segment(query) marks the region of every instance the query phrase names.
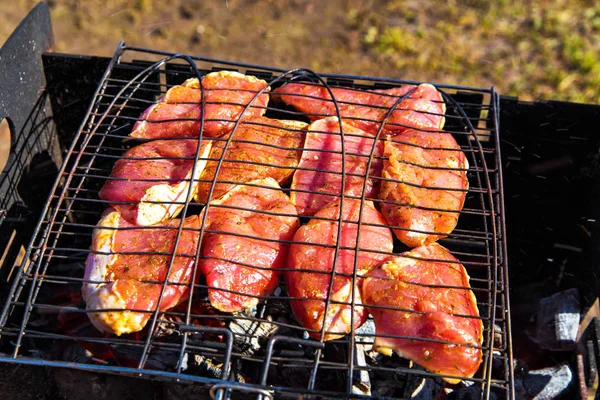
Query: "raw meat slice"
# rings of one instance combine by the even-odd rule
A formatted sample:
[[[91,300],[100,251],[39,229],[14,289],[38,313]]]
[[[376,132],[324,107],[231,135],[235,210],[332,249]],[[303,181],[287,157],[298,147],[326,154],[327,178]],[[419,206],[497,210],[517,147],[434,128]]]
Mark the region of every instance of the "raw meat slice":
[[[379,140],[376,146],[374,137],[357,128],[342,122],[342,127],[344,134],[344,144],[346,156],[342,158],[342,137],[340,133],[340,125],[337,117],[330,117],[313,122],[309,127],[298,171],[294,175],[291,187],[291,200],[296,206],[300,215],[313,215],[324,206],[339,197],[342,187],[342,167],[345,166],[345,195],[361,197],[370,154],[374,153],[365,190],[367,198],[376,198],[379,188],[378,179],[381,175],[383,147],[383,142]]]
[[[479,316],[476,299],[469,285],[469,277],[465,269],[449,251],[437,243],[417,248],[393,258],[369,272],[362,285],[363,300],[374,319],[377,334],[374,345],[375,349],[383,354],[390,355],[395,352],[400,356],[411,360],[430,371],[447,376],[442,379],[455,385],[463,378],[470,378],[476,373],[482,360],[481,348],[483,337],[483,324]]]
[[[154,225],[177,215],[181,210],[187,197],[192,175],[195,179],[191,194],[195,193],[195,187],[206,165],[211,148],[211,142],[202,142],[199,153],[199,159],[194,163],[198,144],[198,140],[189,139],[185,140],[160,140],[148,142],[129,149],[115,164],[110,176],[98,194],[101,199],[111,202],[113,207],[130,223],[142,226]],[[131,204],[118,204],[122,202]]]
[[[288,255],[289,243],[299,225],[295,207],[274,179],[268,178],[236,186],[221,198],[210,203],[205,224],[207,231],[204,235],[202,246],[203,259],[199,266],[206,277],[211,305],[224,312],[235,312],[255,306],[260,300],[259,296],[269,295],[277,287],[280,273],[279,269]]]
[[[368,316],[367,310],[359,305],[352,310],[352,305],[339,303],[351,303],[353,295],[357,305],[362,303],[359,287],[363,276],[371,269],[377,266],[389,256],[393,249],[393,241],[391,231],[383,225],[383,219],[371,201],[365,201],[362,210],[357,267],[357,281],[353,282],[355,250],[357,244],[358,220],[361,204],[360,200],[345,199],[343,205],[340,247],[335,264],[335,275],[330,296],[331,301],[325,318],[325,310],[334,262],[335,248],[338,238],[338,221],[341,201],[339,199],[325,206],[310,221],[296,232],[292,244],[285,274],[285,280],[288,293],[292,298],[291,303],[293,313],[302,326],[308,329],[311,337],[320,339],[320,331],[325,324],[324,341],[339,338],[352,331],[352,312],[354,312],[354,329],[360,328]]]
[[[341,117],[350,124],[375,135],[389,110],[399,98],[407,94],[411,90],[416,88],[410,85],[396,88],[379,90],[361,90],[333,87],[331,89],[339,107]],[[405,99],[398,104],[387,120],[384,129],[394,134],[399,133],[410,128],[426,130],[440,130],[444,127],[446,107],[440,92],[432,85],[428,84],[421,84]],[[273,94],[284,102],[305,113],[312,120],[317,120],[327,116],[337,116],[335,105],[327,88],[321,85],[306,83],[288,83],[275,90]]]
[[[219,137],[231,131],[236,121],[241,115],[245,107],[252,101],[251,105],[243,116],[259,116],[265,113],[269,98],[268,93],[269,87],[253,101],[254,96],[261,90],[267,86],[267,82],[254,77],[231,71],[221,71],[208,74],[202,78],[202,85],[204,89],[204,96],[205,122],[203,135],[207,137]],[[190,78],[181,85],[172,87],[158,102],[144,111],[134,126],[130,136],[138,138],[195,137],[199,136],[202,116],[201,93],[199,82],[197,78]]]
[[[382,214],[398,238],[408,246],[415,247],[428,244],[443,238],[454,230],[464,203],[469,185],[465,170],[469,167],[466,157],[451,134],[426,132],[409,130],[387,141],[384,148],[383,179],[378,197],[386,202],[381,203]]]
[[[264,117],[251,117],[243,120],[233,134],[234,136],[229,145],[218,175],[218,183],[216,183],[212,198],[216,200],[237,184],[270,177],[274,179],[281,185],[287,184],[298,165],[301,153],[301,149],[307,124],[299,121],[276,120]],[[212,180],[220,158],[226,142],[222,140],[214,140],[209,161],[201,177],[201,181],[198,185],[196,200],[201,203],[207,202]]]
[[[87,258],[82,292],[90,320],[98,330],[118,335],[135,332],[142,330],[156,308],[159,300],[162,287],[167,277],[168,268],[174,251],[176,238],[181,219],[174,219],[152,227],[137,227],[124,220],[117,211],[110,208],[105,211],[93,232],[91,252]],[[190,216],[183,221],[183,227],[165,290],[160,305],[160,311],[168,310],[187,298],[189,291],[188,287],[195,264],[195,256],[198,244],[200,224],[197,216]]]

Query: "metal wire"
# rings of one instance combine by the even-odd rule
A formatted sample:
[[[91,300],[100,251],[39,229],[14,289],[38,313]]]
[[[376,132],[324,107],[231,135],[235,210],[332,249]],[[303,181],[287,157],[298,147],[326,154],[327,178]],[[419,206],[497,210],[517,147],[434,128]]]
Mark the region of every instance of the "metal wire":
[[[325,87],[335,112],[307,115],[311,118],[334,116],[347,121],[340,107],[360,104],[336,99],[334,88],[360,91],[396,87],[419,82],[357,76],[321,75],[302,68],[290,71],[130,47],[121,43],[100,83],[94,99],[59,172],[46,207],[0,316],[0,361],[57,366],[191,381],[211,386],[214,397],[227,398],[237,390],[268,397],[306,394],[350,398],[380,397],[377,384],[393,374],[395,380],[436,379],[440,376],[416,367],[398,357],[382,358],[367,351],[377,334],[354,327],[354,312],[350,313],[350,335],[326,342],[326,323],[318,330],[301,327],[291,314],[289,301],[302,299],[287,295],[283,281],[275,292],[255,296],[259,301],[257,308],[229,315],[210,308],[206,298],[210,287],[195,268],[189,281],[145,280],[147,284],[160,285],[160,295],[153,310],[130,310],[150,315],[145,331],[118,337],[100,334],[91,326],[87,314],[104,310],[87,310],[79,292],[85,281],[81,264],[89,254],[104,254],[90,249],[91,235],[108,203],[98,198],[98,190],[110,176],[112,166],[127,150],[141,142],[127,137],[134,123],[141,120],[139,115],[172,87],[193,76],[199,79],[212,70],[234,70],[265,79],[273,90],[290,81]],[[480,387],[483,399],[492,395],[514,398],[502,184],[498,133],[499,103],[496,91],[447,85],[437,85],[447,106],[445,132],[453,134],[469,161],[469,168],[444,168],[399,161],[424,170],[465,171],[471,183],[463,210],[417,207],[424,210],[460,213],[457,229],[439,242],[450,250],[471,275],[470,287],[418,284],[438,288],[473,290],[481,316],[458,315],[454,317],[480,319],[484,326],[482,346],[452,343],[482,350],[483,362],[475,377],[462,379]],[[378,207],[390,204],[411,207],[415,205],[368,198],[367,181],[378,185],[391,181],[415,188],[463,193],[463,189],[424,186],[372,175],[371,166],[385,158],[375,153],[394,110],[412,91],[393,99],[382,120],[369,121],[379,125],[376,134],[364,136],[373,140],[369,154],[354,153],[345,147],[345,138],[358,136],[345,130],[339,121],[339,132],[314,132],[320,135],[338,135],[341,143],[341,151],[290,147],[235,137],[237,132],[251,125],[241,119],[252,108],[261,107],[255,101],[269,89],[256,90],[234,119],[212,119],[206,116],[205,88],[200,84],[200,119],[195,157],[173,161],[207,161],[216,164],[213,177],[190,176],[184,201],[150,203],[179,205],[182,209],[178,226],[154,229],[174,229],[173,252],[118,252],[123,255],[150,254],[169,258],[165,276],[169,278],[176,257],[193,257],[197,260],[229,260],[202,255],[201,242],[206,235],[219,234],[289,246],[294,240],[264,239],[206,226],[210,209],[245,211],[244,207],[212,203],[218,184],[241,184],[269,190],[268,186],[222,178],[222,172],[233,164],[251,167],[279,167],[268,163],[229,158],[228,150],[238,144],[260,146],[271,151],[316,151],[341,155],[342,166],[348,157],[365,159],[365,174],[297,166],[296,170],[340,175],[342,188],[336,196],[340,204],[338,218],[302,217],[302,222],[319,219],[331,223],[338,233],[336,243],[310,243],[317,248],[332,250],[335,261],[342,250],[354,252],[353,272],[313,270],[308,267],[293,271],[330,275],[324,314],[334,306],[359,307],[352,285],[349,301],[335,301],[331,296],[336,278],[351,278],[353,283],[364,277],[358,270],[358,254],[379,252],[358,246],[365,227],[384,227],[362,218],[365,201],[372,200]],[[183,226],[183,218],[203,212],[194,254],[176,253],[182,233],[191,230]],[[264,109],[266,117],[304,121],[308,116],[272,99]],[[161,302],[167,286],[186,286],[190,297],[172,310],[161,310]],[[65,360],[54,344],[60,347],[79,346],[90,357],[85,363]],[[207,138],[203,131],[209,122],[231,123],[232,132],[221,138]],[[207,205],[192,202],[192,183],[209,183]],[[357,221],[345,220],[343,212],[345,199],[361,202]],[[341,246],[342,226],[356,224],[356,246]],[[201,144],[209,141],[222,147],[220,157],[199,158]],[[362,179],[361,195],[346,194],[346,178]],[[355,384],[365,371],[370,389],[357,393]],[[253,215],[278,218],[291,215],[264,210],[251,210]],[[263,126],[303,136],[305,131],[268,124]],[[406,339],[441,344],[449,342],[425,338],[402,336]],[[141,55],[154,60],[147,64],[130,60]],[[494,330],[502,332],[502,343],[495,344]],[[266,268],[240,262],[235,265],[261,270]],[[407,250],[396,240],[394,254]],[[397,311],[418,312],[410,309],[373,306]],[[223,289],[223,292],[244,295],[243,291]],[[458,151],[454,148],[426,148],[430,150]],[[318,336],[319,340],[309,339],[306,331]],[[408,395],[398,390],[388,397]],[[199,121],[186,117],[173,122]],[[282,189],[289,194],[292,190],[286,182]],[[420,146],[411,143],[396,141],[405,146]],[[316,193],[300,188],[296,193]],[[218,372],[206,373],[217,364]],[[252,121],[254,129],[263,123]],[[284,265],[282,273],[292,270]],[[162,179],[141,179],[152,182]]]

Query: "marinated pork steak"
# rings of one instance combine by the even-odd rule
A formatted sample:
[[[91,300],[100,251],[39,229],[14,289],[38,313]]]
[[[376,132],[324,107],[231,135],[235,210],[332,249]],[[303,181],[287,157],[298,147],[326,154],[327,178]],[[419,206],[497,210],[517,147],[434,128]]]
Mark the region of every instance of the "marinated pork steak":
[[[401,101],[387,119],[384,130],[396,134],[410,128],[439,131],[444,127],[446,107],[440,92],[433,86],[429,84],[422,84],[418,86],[404,86],[396,88],[380,90],[361,90],[332,87],[331,90],[337,102],[341,116],[346,122],[372,134],[376,134],[389,110],[399,99],[410,91],[416,89],[405,99]],[[284,102],[305,113],[312,120],[317,120],[329,116],[338,116],[336,108],[329,92],[325,86],[308,83],[288,83],[275,90],[272,94]]]
[[[393,249],[393,238],[383,219],[371,201],[365,201],[362,210],[358,256],[356,268],[357,280],[353,285],[353,278],[358,227],[358,221],[361,204],[360,200],[345,199],[343,203],[340,249],[335,260],[335,276],[330,294],[331,273],[334,267],[335,246],[338,240],[338,231],[341,201],[339,199],[325,206],[305,225],[299,228],[294,236],[285,274],[285,280],[288,293],[292,298],[291,303],[293,313],[302,326],[308,329],[311,337],[320,340],[320,330],[324,327],[324,341],[339,338],[352,331],[352,312],[354,328],[359,328],[368,316],[367,310],[360,305],[362,301],[359,289],[362,278],[365,274],[388,258]],[[326,300],[329,296],[331,300],[325,317]],[[352,309],[352,295],[357,305]]]
[[[451,134],[409,130],[388,140],[384,148],[383,179],[379,194],[382,214],[396,235],[402,242],[411,247],[416,247],[437,241],[452,232],[456,226],[465,200],[469,185],[466,173],[468,161]]]
[[[258,305],[261,296],[269,295],[278,285],[281,268],[288,255],[289,243],[299,226],[296,209],[273,178],[250,181],[245,185],[236,186],[219,199],[211,202],[205,224],[206,228],[202,245],[202,260],[199,266],[206,277],[211,305],[219,310],[226,312],[235,312]]]
[[[465,269],[449,251],[437,243],[417,248],[390,259],[377,268],[368,273],[362,284],[362,294],[364,303],[374,319],[377,334],[374,345],[375,349],[383,354],[390,355],[395,352],[400,356],[411,360],[428,370],[443,375],[449,375],[442,378],[450,383],[455,384],[462,378],[472,377],[478,369],[482,359],[481,347],[483,338],[483,324],[480,318],[475,297],[469,285],[469,277]]]
[[[211,148],[211,142],[204,142],[200,145],[199,156],[195,163],[198,140],[189,139],[187,140],[158,140],[145,143],[129,149],[115,164],[110,176],[105,183],[99,193],[100,198],[107,201],[130,223],[141,226],[154,225],[177,215],[182,209],[187,198],[192,176],[195,178],[191,193],[194,194],[199,179],[207,163]]]
[[[156,308],[159,300],[162,287],[167,279],[167,275],[173,252],[175,255],[163,296],[160,305],[160,310],[168,310],[187,298],[189,291],[188,287],[195,264],[195,256],[198,244],[200,226],[198,216],[192,216],[185,219],[177,248],[174,252],[176,238],[181,219],[174,219],[152,227],[137,227],[124,220],[117,211],[110,208],[105,211],[93,232],[91,252],[87,258],[82,291],[90,320],[98,330],[118,335],[135,332],[142,330]]]
[[[205,119],[203,135],[209,137],[219,137],[231,131],[246,106],[251,103],[244,116],[259,116],[264,114],[269,100],[267,82],[254,77],[231,71],[220,71],[207,74],[201,80],[204,91],[204,103]],[[134,126],[130,136],[137,138],[199,137],[202,115],[202,108],[200,84],[197,78],[190,78],[181,85],[172,87],[158,102],[144,111]],[[265,92],[259,95],[254,99],[258,92],[266,87]]]
[[[294,175],[291,187],[291,199],[301,215],[313,215],[327,204],[339,197],[342,190],[342,167],[345,171],[345,195],[360,197],[364,188],[367,198],[376,198],[379,188],[379,182],[376,178],[381,177],[383,146],[382,140],[375,143],[374,137],[342,121],[342,128],[344,135],[343,142],[340,130],[340,124],[337,117],[330,117],[314,122],[309,126],[298,170]],[[374,153],[369,170],[369,176],[365,185],[365,176],[371,153]],[[345,157],[342,156],[342,141],[344,145]]]
[[[276,120],[264,117],[250,117],[243,120],[235,131],[228,147],[217,178],[219,182],[215,184],[212,198],[216,200],[237,184],[270,177],[274,179],[281,185],[288,184],[299,162],[305,131],[307,124],[299,121]],[[197,191],[196,200],[201,203],[207,203],[212,181],[226,142],[222,140],[214,140],[209,162],[200,178]]]

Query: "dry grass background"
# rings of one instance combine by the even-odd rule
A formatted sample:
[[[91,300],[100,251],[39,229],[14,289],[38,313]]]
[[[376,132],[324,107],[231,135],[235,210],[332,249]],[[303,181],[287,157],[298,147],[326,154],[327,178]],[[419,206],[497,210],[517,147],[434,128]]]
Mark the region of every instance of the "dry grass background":
[[[304,66],[319,71],[382,76],[485,87],[493,85],[503,94],[514,95],[526,100],[539,99],[556,99],[600,104],[600,2],[593,0],[495,0],[452,0],[448,1],[426,0],[387,1],[379,0],[280,1],[238,0],[131,0],[54,0],[50,2],[57,51],[110,56],[121,38],[129,44],[165,50],[288,68]],[[0,12],[0,43],[5,39],[36,2],[29,0],[4,0]]]

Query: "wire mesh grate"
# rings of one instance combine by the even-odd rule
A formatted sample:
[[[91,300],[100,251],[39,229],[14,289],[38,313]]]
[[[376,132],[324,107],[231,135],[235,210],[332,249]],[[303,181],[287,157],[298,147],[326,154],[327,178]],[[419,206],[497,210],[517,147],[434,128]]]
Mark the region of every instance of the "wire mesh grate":
[[[101,82],[87,115],[67,156],[0,318],[2,361],[61,366],[195,382],[211,386],[214,396],[227,397],[238,390],[266,397],[305,394],[348,398],[407,397],[426,379],[442,384],[439,376],[395,355],[385,358],[371,349],[377,335],[371,316],[361,328],[355,327],[355,312],[350,313],[350,333],[328,341],[326,323],[316,330],[300,326],[290,311],[290,300],[301,300],[288,294],[283,278],[271,292],[253,295],[258,301],[247,309],[234,313],[218,311],[208,304],[209,283],[196,267],[185,281],[166,281],[181,259],[198,261],[211,258],[202,252],[201,243],[208,235],[229,235],[255,240],[252,234],[235,233],[205,224],[211,209],[246,212],[243,206],[194,201],[192,182],[207,185],[207,198],[215,200],[221,187],[274,188],[266,184],[221,177],[223,169],[235,162],[249,175],[252,167],[286,169],[264,161],[227,159],[228,149],[241,144],[261,146],[262,151],[301,152],[307,148],[235,137],[242,129],[268,129],[263,119],[245,123],[244,116],[259,108],[265,117],[307,123],[332,113],[310,115],[279,102],[259,103],[267,89],[255,90],[236,118],[206,118],[205,89],[199,87],[202,115],[173,119],[174,123],[194,123],[200,137],[190,155],[171,157],[178,163],[212,163],[214,175],[207,178],[193,172],[179,181],[188,183],[181,196],[167,203],[181,210],[178,222],[153,228],[173,232],[173,246],[151,254],[169,261],[166,275],[143,283],[161,288],[158,300],[151,311],[134,308],[130,311],[148,316],[144,330],[119,336],[100,333],[87,318],[100,310],[87,310],[80,291],[83,284],[95,282],[84,278],[85,261],[92,254],[102,254],[102,250],[91,250],[92,234],[109,203],[97,194],[126,150],[149,141],[132,139],[128,136],[147,108],[157,104],[168,90],[190,78],[201,78],[210,72],[232,70],[267,81],[272,91],[291,81],[326,88],[335,116],[342,117],[342,108],[361,105],[346,99],[336,99],[331,88],[365,91],[403,87],[410,88],[401,96],[393,97],[383,111],[383,121],[390,123],[393,110],[416,89],[410,89],[416,82],[355,76],[317,74],[307,69],[285,70],[142,49],[120,45]],[[499,105],[496,91],[447,85],[436,85],[446,106],[444,131],[452,134],[468,161],[468,168],[454,168],[467,173],[469,187],[456,229],[438,242],[450,250],[471,275],[470,286],[476,298],[479,316],[459,316],[483,321],[482,346],[482,362],[476,374],[453,387],[479,386],[482,399],[494,394],[514,398],[501,172],[498,131]],[[354,292],[354,283],[365,278],[357,266],[360,252],[378,253],[361,247],[361,231],[387,226],[361,218],[368,200],[379,208],[387,205],[386,201],[371,198],[366,191],[369,178],[377,185],[392,178],[370,176],[372,167],[385,158],[374,149],[386,140],[382,120],[370,121],[380,126],[371,137],[369,153],[354,152],[342,144],[357,134],[340,126],[341,150],[324,150],[345,160],[358,157],[366,158],[365,171],[331,170],[297,166],[293,170],[341,175],[339,200],[341,209],[334,217],[300,216],[301,225],[320,220],[332,224],[340,238],[343,226],[357,225],[354,244],[317,243],[313,246],[332,250],[334,261],[352,251],[354,266],[351,273],[336,270],[304,272],[329,276],[329,294],[337,277],[354,282],[346,301],[326,296],[324,316],[333,307],[362,307]],[[160,309],[165,292],[179,288],[187,293],[176,306]],[[209,138],[203,133],[214,123],[230,126],[232,134]],[[180,251],[186,232],[196,232],[199,238],[191,250]],[[360,203],[357,219],[345,219],[343,210],[352,200]],[[295,217],[282,211],[253,210],[261,218]],[[222,147],[217,157],[201,153],[203,142]],[[262,238],[260,243],[288,246],[295,243],[292,239]],[[307,135],[306,125],[278,128],[290,134]],[[358,177],[362,189],[358,193],[346,193],[346,184]],[[200,223],[195,229],[185,225],[183,217],[198,216]],[[289,180],[282,185],[283,193],[299,196],[303,190],[290,188]],[[394,239],[394,255],[409,249],[398,240]],[[409,340],[464,345],[419,337],[404,337]],[[457,190],[453,188],[425,187],[431,190]],[[225,291],[240,295],[246,294],[230,288]],[[146,161],[166,158],[151,155]],[[116,231],[140,230],[134,226]],[[333,132],[315,132],[320,137]],[[414,165],[420,168],[449,168]],[[257,267],[237,261],[240,266]],[[449,211],[433,207],[431,211]],[[172,137],[173,143],[183,138]]]

